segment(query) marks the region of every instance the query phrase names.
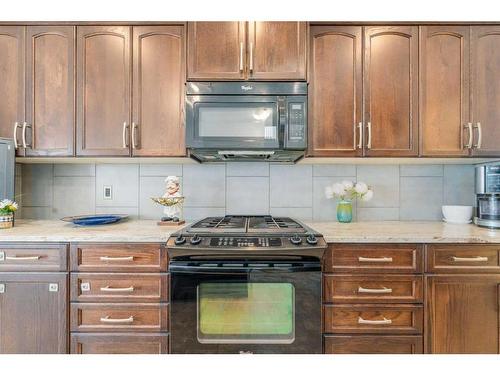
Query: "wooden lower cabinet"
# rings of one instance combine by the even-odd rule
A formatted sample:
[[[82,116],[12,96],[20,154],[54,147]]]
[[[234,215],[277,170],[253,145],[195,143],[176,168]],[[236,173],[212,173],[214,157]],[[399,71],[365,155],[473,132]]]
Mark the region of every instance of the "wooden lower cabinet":
[[[67,289],[68,277],[67,273],[0,273],[0,354],[63,354],[67,352],[68,333],[67,324]]]
[[[366,335],[360,336],[332,335],[324,335],[324,353],[327,354],[423,354],[423,341],[422,336],[398,336],[374,335],[370,336]]]
[[[138,334],[132,333],[73,333],[71,336],[71,354],[168,354],[168,343],[169,335],[165,333],[158,333],[150,334],[144,333]]]

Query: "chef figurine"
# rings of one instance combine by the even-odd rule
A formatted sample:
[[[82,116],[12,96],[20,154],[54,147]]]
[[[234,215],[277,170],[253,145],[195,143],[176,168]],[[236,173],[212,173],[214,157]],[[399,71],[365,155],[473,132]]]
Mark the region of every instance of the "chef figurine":
[[[173,199],[182,197],[180,190],[180,181],[179,177],[175,176],[169,176],[165,179],[166,185],[166,191],[162,198],[173,198]],[[162,217],[162,221],[172,221],[177,222],[181,220],[182,214],[182,200],[178,200],[180,201],[172,205],[164,207],[164,217]]]

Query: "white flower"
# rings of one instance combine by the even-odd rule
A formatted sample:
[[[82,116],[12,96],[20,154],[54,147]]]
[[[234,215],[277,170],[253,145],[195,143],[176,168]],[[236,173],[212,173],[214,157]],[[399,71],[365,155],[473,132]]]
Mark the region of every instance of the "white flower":
[[[11,206],[16,210],[18,209],[18,204],[16,202],[12,202]]]
[[[344,180],[343,182],[342,180],[342,183],[344,187],[345,190],[347,191],[353,188],[354,184],[353,182],[348,180]]]
[[[337,183],[333,184],[332,188],[334,195],[338,196],[342,196],[346,194],[345,188],[343,184],[341,183]]]
[[[367,193],[368,189],[368,186],[363,182],[357,182],[354,188],[355,192],[359,194],[363,194]]]
[[[0,209],[2,209],[6,207],[11,205],[13,203],[12,201],[8,199],[3,199],[5,200],[0,201]]]
[[[365,193],[361,196],[361,200],[366,202],[367,201],[371,200],[373,198],[373,194],[374,195],[372,190],[367,190],[366,193]]]
[[[334,196],[333,190],[332,186],[327,186],[325,189],[325,195],[327,199],[332,199]]]

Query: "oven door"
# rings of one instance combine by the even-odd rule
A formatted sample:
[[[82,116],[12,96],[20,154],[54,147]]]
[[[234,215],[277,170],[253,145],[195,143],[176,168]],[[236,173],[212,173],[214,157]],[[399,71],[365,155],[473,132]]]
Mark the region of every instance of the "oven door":
[[[321,326],[321,275],[319,262],[253,262],[249,263],[221,262],[208,263],[178,262],[173,261],[170,265],[171,279],[171,343],[172,353],[322,353]]]
[[[248,150],[279,149],[282,137],[283,127],[279,125],[280,115],[279,117],[280,107],[284,111],[284,104],[280,106],[279,96],[257,96],[191,95],[186,97],[186,143],[188,148],[201,149],[225,149],[234,150],[241,149]]]

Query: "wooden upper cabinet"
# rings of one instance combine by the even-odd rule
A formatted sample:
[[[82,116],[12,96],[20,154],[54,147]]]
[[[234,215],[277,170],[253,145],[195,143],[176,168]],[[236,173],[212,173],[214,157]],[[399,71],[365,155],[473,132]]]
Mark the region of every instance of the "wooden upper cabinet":
[[[433,276],[427,277],[427,342],[426,352],[438,354],[463,354],[467,353],[484,354],[500,354],[500,275],[458,275],[456,276]]]
[[[134,84],[133,99],[132,148],[132,155],[137,156],[185,156],[185,149],[183,120],[184,90],[184,26],[141,26],[133,28],[133,80]]]
[[[469,145],[472,145],[472,124],[469,125],[469,83],[470,65],[469,61],[470,47],[470,26],[422,26],[420,36],[420,112],[421,130],[420,137],[421,153],[425,156],[465,156],[469,154]]]
[[[245,22],[189,22],[188,25],[187,71],[188,79],[195,80],[239,80],[244,79],[245,75],[246,57],[246,27]]]
[[[74,147],[74,106],[75,102],[74,87],[75,76],[74,71],[75,28],[71,26],[31,26],[27,28],[26,75],[26,121],[28,125],[26,131],[27,147],[25,151],[27,156],[68,156],[73,155]]]
[[[472,71],[471,78],[472,95],[471,99],[471,118],[474,125],[475,135],[473,147],[473,155],[484,156],[500,156],[500,107],[499,103],[500,97],[500,26],[471,26]]]
[[[25,70],[24,66],[25,58],[25,27],[21,26],[0,26],[0,72],[1,76],[0,93],[0,137],[12,138],[16,138],[18,145],[21,145],[21,129],[25,114],[25,101],[24,82]],[[23,152],[22,147],[19,147],[17,153],[22,154]]]
[[[365,65],[364,69],[365,83],[364,88],[365,104],[366,156],[416,156],[418,152],[418,26],[375,26],[365,28]]]
[[[305,22],[249,22],[248,27],[248,78],[254,80],[305,80],[306,76],[306,33],[307,27]]]
[[[130,149],[130,119],[131,109],[130,105],[131,93],[130,77],[131,73],[130,42],[130,27],[112,26],[83,26],[77,28],[77,155],[86,155],[111,156],[129,155]]]
[[[309,94],[309,154],[313,156],[362,156],[362,128],[361,124],[362,120],[362,27],[346,26],[312,26],[310,34]]]

